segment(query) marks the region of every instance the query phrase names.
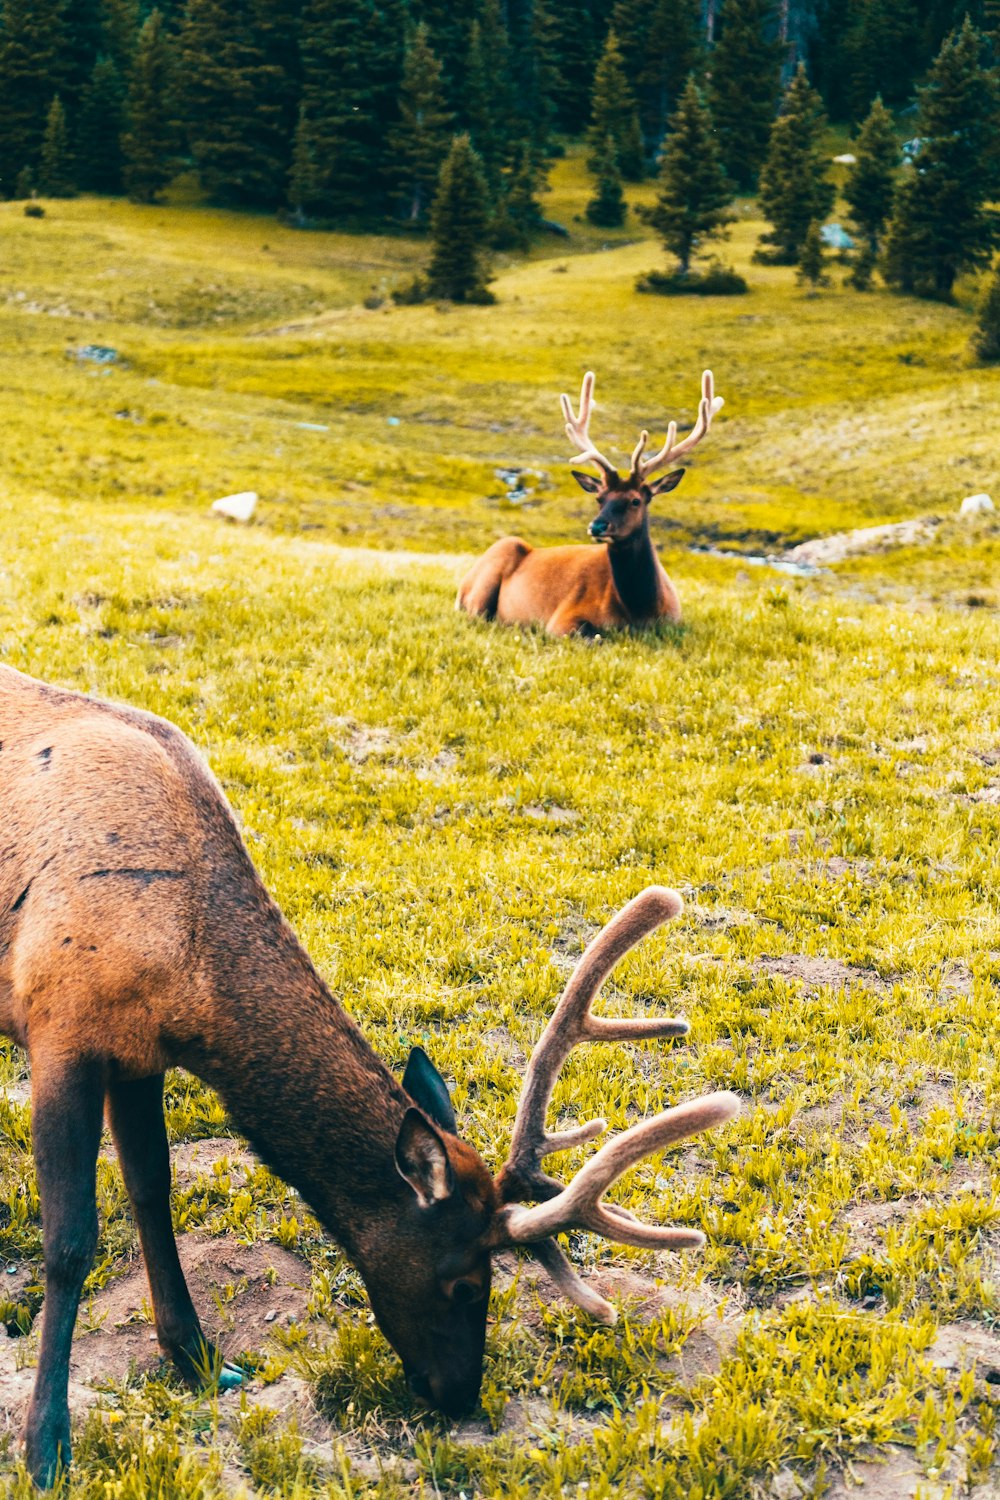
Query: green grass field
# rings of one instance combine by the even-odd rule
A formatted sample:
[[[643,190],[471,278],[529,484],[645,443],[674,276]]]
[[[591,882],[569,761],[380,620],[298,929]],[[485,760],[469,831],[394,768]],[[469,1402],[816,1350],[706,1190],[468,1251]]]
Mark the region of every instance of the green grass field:
[[[649,1256],[573,1236],[570,1253],[624,1309],[610,1332],[548,1296],[529,1265],[500,1267],[481,1413],[455,1429],[419,1414],[365,1311],[358,1282],[301,1203],[249,1157],[208,1090],[178,1074],[169,1095],[183,1252],[206,1322],[255,1374],[245,1393],[193,1396],[157,1363],[130,1216],[115,1162],[100,1165],[102,1241],[78,1326],[72,1389],[77,1458],[66,1500],[212,1496],[640,1497],[645,1500],[994,1494],[1000,1388],[1000,1048],[997,862],[1000,839],[1000,525],[947,519],[931,540],[798,579],[690,548],[767,553],[842,528],[932,513],[954,517],[963,494],[1000,489],[995,426],[1000,374],[969,365],[971,284],[955,308],[832,289],[808,298],[786,270],[748,266],[759,225],[746,213],[725,252],[753,283],[751,296],[701,303],[635,296],[634,277],[663,259],[641,226],[604,241],[578,223],[587,186],[575,156],[557,165],[549,211],[574,233],[498,270],[495,308],[360,306],[410,277],[425,248],[414,241],[302,233],[181,202],[151,210],[90,199],[49,205],[42,221],[0,205],[0,655],[10,666],[170,716],[201,746],[239,813],[254,860],[324,974],[392,1067],[421,1041],[450,1080],[465,1135],[498,1167],[511,1126],[524,1061],[581,946],[614,909],[651,881],[680,887],[688,910],[621,966],[610,1004],[689,1017],[687,1044],[586,1048],[569,1063],[555,1101],[566,1118],[600,1112],[617,1128],[667,1103],[730,1087],[745,1101],[735,1125],[635,1171],[617,1192],[637,1213],[705,1230],[703,1256]],[[464,556],[511,529],[539,542],[583,538],[590,504],[569,478],[556,396],[596,368],[598,440],[627,453],[638,428],[691,417],[705,363],[728,403],[680,490],[658,505],[658,542],[685,604],[683,627],[591,645],[472,622],[451,609]],[[8,1271],[0,1311],[0,1404],[10,1428],[5,1493],[28,1496],[14,1441],[36,1352],[40,1234],[23,1055],[8,1047],[0,1060],[0,1240]],[[208,516],[213,497],[243,487],[261,492],[257,521],[242,530]],[[503,465],[544,471],[524,508],[504,502]],[[88,342],[115,346],[123,361],[105,370],[66,355]]]

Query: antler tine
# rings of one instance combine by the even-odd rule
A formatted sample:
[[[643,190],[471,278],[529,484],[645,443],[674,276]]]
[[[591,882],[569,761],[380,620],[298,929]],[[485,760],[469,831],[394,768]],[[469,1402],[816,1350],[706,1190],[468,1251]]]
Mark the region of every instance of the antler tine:
[[[603,982],[621,958],[647,934],[682,911],[684,902],[676,891],[661,887],[649,887],[620,910],[586,948],[531,1056],[515,1120],[508,1158],[500,1175],[500,1194],[507,1203],[531,1197],[545,1200],[562,1191],[562,1185],[541,1171],[541,1161],[549,1154],[589,1142],[604,1131],[607,1122],[600,1118],[562,1132],[548,1133],[545,1127],[546,1110],[559,1073],[572,1048],[581,1040],[635,1040],[686,1035],[689,1028],[685,1021],[671,1018],[606,1018],[593,1016],[589,1009]]]
[[[630,1166],[678,1141],[731,1120],[739,1112],[739,1100],[732,1092],[718,1092],[701,1099],[689,1101],[634,1125],[600,1149],[557,1196],[528,1208],[512,1205],[503,1211],[503,1232],[506,1243],[525,1246],[570,1229],[588,1229],[613,1242],[640,1248],[696,1248],[704,1243],[704,1236],[698,1231],[645,1224],[600,1202],[604,1193]]]
[[[565,429],[571,443],[578,445],[582,451],[568,461],[573,462],[593,462],[601,468],[608,479],[617,479],[617,469],[594,445],[589,435],[589,425],[592,409],[593,390],[595,378],[592,370],[584,374],[581,390],[579,415],[575,417],[569,395],[561,393],[560,401],[565,423]]]
[[[677,422],[670,422],[663,447],[646,460],[642,457],[648,436],[644,431],[632,456],[632,477],[640,481],[644,480],[657,469],[677,459],[693,449],[709,431],[712,419],[724,404],[724,399],[714,394],[714,379],[711,370],[704,370],[702,378],[702,391],[697,420],[690,434],[680,442],[676,442]]]

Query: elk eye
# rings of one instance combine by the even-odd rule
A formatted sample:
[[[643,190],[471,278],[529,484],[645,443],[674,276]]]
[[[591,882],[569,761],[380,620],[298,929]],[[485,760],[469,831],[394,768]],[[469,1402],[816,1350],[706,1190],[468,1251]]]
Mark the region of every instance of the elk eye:
[[[457,1306],[466,1306],[480,1299],[482,1295],[482,1287],[475,1281],[459,1278],[453,1285],[451,1293],[451,1299]]]
[[[634,508],[639,506],[641,503],[641,498],[633,498],[630,505]]]

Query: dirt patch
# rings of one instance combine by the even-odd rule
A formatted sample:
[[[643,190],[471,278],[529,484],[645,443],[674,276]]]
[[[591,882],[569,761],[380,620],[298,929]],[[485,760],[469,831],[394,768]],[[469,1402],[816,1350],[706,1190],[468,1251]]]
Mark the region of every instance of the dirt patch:
[[[177,1186],[188,1187],[194,1183],[199,1176],[211,1175],[219,1162],[227,1161],[233,1171],[251,1172],[257,1168],[259,1162],[250,1152],[242,1149],[238,1139],[223,1137],[181,1143],[172,1149],[172,1162]]]
[[[945,1493],[940,1486],[929,1482],[910,1451],[889,1447],[879,1459],[871,1461],[854,1461],[849,1471],[833,1479],[826,1494],[826,1500],[913,1500],[919,1489],[922,1500],[936,1500]]]
[[[185,1276],[207,1335],[217,1342],[224,1356],[234,1359],[244,1350],[261,1346],[276,1327],[305,1319],[311,1279],[309,1264],[277,1246],[265,1244],[244,1245],[230,1237],[212,1237],[193,1233],[179,1236],[178,1247]],[[131,1365],[145,1369],[157,1364],[160,1356],[150,1318],[148,1285],[141,1260],[137,1260],[127,1273],[108,1284],[83,1311],[71,1357],[71,1376],[81,1382],[125,1378]]]
[[[841,990],[857,985],[884,994],[890,993],[891,984],[869,969],[863,969],[828,957],[797,954],[787,954],[775,957],[761,957],[754,960],[751,967],[756,971],[774,975],[800,984],[811,994],[825,988]]]
[[[337,736],[348,759],[355,765],[364,765],[369,759],[385,757],[397,748],[396,738],[392,730],[383,726],[363,725],[348,717],[337,716],[327,720],[328,726]]]

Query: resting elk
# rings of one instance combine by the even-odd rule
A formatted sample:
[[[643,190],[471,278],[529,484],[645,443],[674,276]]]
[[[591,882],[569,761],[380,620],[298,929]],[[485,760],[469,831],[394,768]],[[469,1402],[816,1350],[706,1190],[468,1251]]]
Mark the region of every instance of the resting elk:
[[[202,1332],[178,1259],[170,1212],[170,1166],[162,1103],[165,1068],[181,1065],[213,1086],[262,1159],[301,1193],[359,1269],[378,1323],[400,1356],[414,1394],[450,1415],[474,1406],[480,1387],[493,1252],[521,1245],[537,1257],[561,1291],[600,1320],[613,1321],[613,1309],[571,1269],[554,1236],[577,1227],[625,1245],[682,1248],[704,1242],[696,1230],[647,1226],[600,1200],[608,1187],[641,1158],[734,1116],[738,1102],[729,1092],[682,1104],[632,1126],[595,1153],[566,1187],[542,1171],[543,1158],[596,1138],[603,1120],[550,1134],[544,1120],[554,1084],[568,1052],[579,1041],[682,1036],[686,1022],[661,1018],[612,1020],[591,1016],[590,1004],[610,969],[641,937],[682,909],[676,892],[650,887],[616,915],[586,950],[530,1060],[507,1161],[495,1179],[475,1150],[460,1140],[446,1085],[421,1049],[412,1051],[400,1084],[335,1000],[267,892],[250,859],[223,794],[190,742],[166,720],[43,684],[0,664],[0,1029],[28,1050],[31,1065],[33,1142],[42,1208],[45,1302],[38,1367],[25,1430],[27,1464],[39,1485],[51,1485],[70,1452],[67,1382],[74,1320],[98,1235],[95,1172],[105,1109],[137,1223],[160,1346],[190,1379],[220,1363]]]
[[[644,457],[649,435],[644,429],[632,454],[629,476],[622,478],[612,463],[595,447],[589,435],[594,383],[592,371],[584,375],[578,415],[574,415],[568,395],[560,396],[568,437],[582,450],[571,462],[593,462],[601,471],[601,479],[574,469],[573,475],[584,490],[594,495],[599,509],[589,528],[592,539],[605,545],[599,551],[585,545],[534,549],[518,537],[505,537],[491,546],[462,580],[456,604],[467,612],[508,623],[542,624],[550,634],[595,636],[616,628],[648,625],[662,618],[677,623],[682,616],[678,596],[654,549],[649,527],[649,505],[655,496],[674,490],[686,472],[682,467],[652,482],[653,474],[692,450],[709,431],[713,416],[725,403],[714,394],[712,371],[704,371],[697,422],[688,436],[677,442],[677,424],[671,421],[663,448],[648,457]]]

